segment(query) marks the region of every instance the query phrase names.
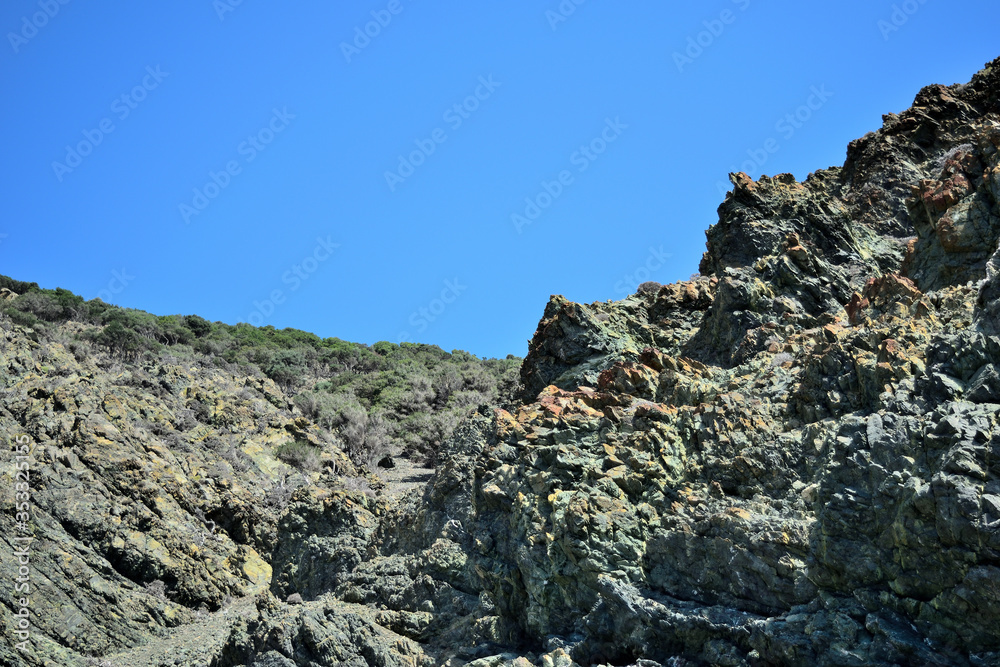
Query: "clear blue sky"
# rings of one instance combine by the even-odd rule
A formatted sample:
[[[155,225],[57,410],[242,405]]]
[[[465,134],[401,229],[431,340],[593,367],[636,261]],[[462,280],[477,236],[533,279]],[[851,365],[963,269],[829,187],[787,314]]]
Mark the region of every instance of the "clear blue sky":
[[[700,3],[582,1],[444,2],[425,0],[266,3],[260,0],[88,3],[81,0],[7,0],[0,10],[0,155],[0,273],[159,314],[196,313],[212,320],[288,326],[359,342],[414,340],[488,356],[523,355],[550,293],[585,302],[623,298],[640,279],[674,282],[695,272],[730,170],[797,175],[843,162],[847,143],[880,126],[882,113],[905,110],[922,84],[964,82],[1000,51],[1000,5],[991,1],[890,0],[811,3],[728,0]]]

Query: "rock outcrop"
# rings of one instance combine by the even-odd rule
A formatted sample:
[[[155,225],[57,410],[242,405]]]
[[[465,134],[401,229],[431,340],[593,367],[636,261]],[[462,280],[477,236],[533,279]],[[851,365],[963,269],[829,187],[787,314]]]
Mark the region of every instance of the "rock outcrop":
[[[579,304],[552,297],[523,363],[521,405],[481,411],[455,433],[424,496],[383,508],[359,498],[302,496],[280,524],[278,542],[289,546],[273,562],[272,596],[302,595],[306,604],[291,611],[279,605],[233,636],[226,664],[339,664],[321,652],[315,638],[345,631],[352,604],[375,612],[359,623],[410,639],[367,655],[367,664],[571,665],[613,664],[818,665],[1000,664],[1000,341],[999,336],[1000,60],[963,85],[926,87],[908,112],[887,115],[882,129],[850,144],[845,166],[816,172],[801,184],[788,174],[752,181],[739,173],[709,235],[700,277],[610,303]],[[304,637],[268,643],[278,626]]]

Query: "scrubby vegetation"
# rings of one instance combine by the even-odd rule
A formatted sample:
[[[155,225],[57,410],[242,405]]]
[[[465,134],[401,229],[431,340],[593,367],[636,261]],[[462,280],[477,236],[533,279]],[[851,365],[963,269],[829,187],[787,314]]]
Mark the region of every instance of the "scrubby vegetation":
[[[438,448],[469,409],[501,399],[514,391],[520,359],[511,355],[504,359],[481,359],[459,350],[448,353],[435,346],[409,343],[398,345],[384,341],[368,346],[331,338],[322,339],[305,331],[210,322],[196,315],[157,316],[138,310],[115,307],[98,299],[87,301],[65,289],[42,289],[37,285],[0,276],[0,286],[18,295],[15,299],[0,301],[0,312],[12,323],[31,329],[37,340],[64,343],[78,358],[94,355],[132,364],[169,357],[182,361],[222,366],[251,375],[262,373],[281,387],[303,414],[329,432],[354,461],[370,466],[385,456],[404,454],[433,465]],[[281,456],[301,468],[316,465],[302,445],[291,443]],[[198,419],[198,405],[193,403],[193,419]]]
[[[277,457],[286,463],[302,470],[317,470],[321,467],[320,460],[320,448],[307,441],[301,440],[296,440],[283,444],[276,448],[275,453]]]

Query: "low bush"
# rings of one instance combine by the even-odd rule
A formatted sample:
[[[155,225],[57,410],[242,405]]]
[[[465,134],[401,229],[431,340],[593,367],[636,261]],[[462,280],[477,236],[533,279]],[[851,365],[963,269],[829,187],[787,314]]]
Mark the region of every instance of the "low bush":
[[[320,456],[321,448],[305,440],[295,440],[278,446],[275,450],[275,456],[289,465],[303,471],[318,471],[321,466]]]

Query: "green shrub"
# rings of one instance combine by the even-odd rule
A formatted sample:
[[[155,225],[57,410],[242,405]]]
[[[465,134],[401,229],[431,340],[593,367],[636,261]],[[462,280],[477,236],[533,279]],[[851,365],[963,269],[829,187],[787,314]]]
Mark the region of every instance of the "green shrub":
[[[275,456],[287,464],[304,471],[318,471],[321,466],[320,454],[321,448],[305,440],[294,440],[278,446],[275,450]]]
[[[212,324],[200,316],[194,315],[183,316],[184,326],[190,330],[196,338],[200,338],[209,334],[212,329]]]
[[[85,305],[83,298],[63,288],[57,288],[51,295],[62,309],[62,317],[67,318],[74,317]]]
[[[11,319],[11,321],[18,325],[31,328],[34,328],[40,325],[39,319],[31,312],[23,311],[12,305],[7,305],[2,308],[4,314]]]
[[[399,346],[387,341],[379,341],[372,346],[373,351],[378,354],[383,356],[387,356],[393,353]]]
[[[41,291],[33,291],[22,295],[14,301],[14,305],[18,310],[32,314],[38,318],[47,321],[56,321],[60,319],[63,312],[62,306],[51,294]]]
[[[114,356],[125,359],[135,359],[144,348],[143,342],[138,334],[118,321],[114,321],[102,329],[95,339],[96,343],[106,348]]]
[[[260,364],[261,370],[276,383],[286,389],[297,386],[309,373],[309,364],[306,353],[301,349],[287,349],[285,350],[278,350],[264,356],[267,360]]]
[[[157,318],[159,327],[162,332],[159,339],[160,342],[166,345],[187,344],[191,342],[194,336],[191,330],[186,326],[182,317],[174,315]]]

